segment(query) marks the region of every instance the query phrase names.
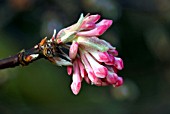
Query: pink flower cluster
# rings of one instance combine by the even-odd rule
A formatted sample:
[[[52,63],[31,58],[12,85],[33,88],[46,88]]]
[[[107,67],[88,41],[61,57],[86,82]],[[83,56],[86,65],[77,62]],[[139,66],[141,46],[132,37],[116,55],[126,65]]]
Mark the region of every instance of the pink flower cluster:
[[[118,53],[116,49],[109,44],[111,43],[109,43],[104,40],[99,39],[98,36],[102,35],[112,24],[112,20],[104,19],[97,23],[97,22],[100,18],[100,15],[95,14],[97,15],[89,15],[85,16],[81,15],[80,18],[77,23],[69,27],[62,29],[57,35],[56,39],[54,39],[58,44],[72,42],[69,52],[69,56],[72,61],[73,65],[71,66],[67,66],[67,71],[69,75],[73,74],[72,78],[73,82],[72,81],[71,88],[72,92],[76,95],[78,94],[81,88],[81,83],[83,79],[89,84],[93,84],[97,86],[103,86],[112,85],[115,87],[117,87],[123,84],[123,79],[117,75],[117,71],[122,69],[124,67],[123,62],[121,58],[117,57]]]

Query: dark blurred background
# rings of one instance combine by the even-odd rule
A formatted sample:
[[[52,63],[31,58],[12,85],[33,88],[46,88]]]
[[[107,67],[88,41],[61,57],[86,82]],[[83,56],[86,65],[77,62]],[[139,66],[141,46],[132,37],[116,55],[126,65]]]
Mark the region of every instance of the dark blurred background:
[[[33,46],[46,36],[49,38],[53,35],[53,29],[59,30],[74,23],[78,20],[80,13],[100,14],[104,18],[112,19],[114,23],[108,31],[100,37],[110,42],[119,51],[119,56],[123,58],[125,66],[124,70],[119,72],[119,75],[124,78],[124,85],[118,88],[108,87],[98,87],[89,85],[84,82],[80,93],[76,96],[70,91],[71,77],[67,75],[66,68],[64,67],[58,67],[45,60],[40,60],[28,66],[2,70],[0,72],[0,114],[84,114],[91,114],[95,113],[102,114],[170,114],[170,31],[170,0],[0,0],[0,58],[4,58],[17,53],[24,48],[27,49]]]

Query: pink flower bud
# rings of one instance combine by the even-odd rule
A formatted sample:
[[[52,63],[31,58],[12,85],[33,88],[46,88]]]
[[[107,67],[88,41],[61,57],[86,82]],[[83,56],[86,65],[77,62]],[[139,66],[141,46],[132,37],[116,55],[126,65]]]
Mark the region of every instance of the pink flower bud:
[[[84,24],[79,28],[82,30],[90,30],[95,28],[96,27],[95,23],[86,23],[88,24]]]
[[[58,65],[62,64],[67,65],[67,72],[70,76],[73,72],[71,88],[72,92],[76,95],[78,94],[81,88],[81,82],[83,79],[89,84],[93,84],[97,86],[103,86],[112,85],[116,87],[117,87],[123,84],[123,79],[117,75],[117,71],[123,69],[124,65],[122,59],[114,56],[118,56],[118,53],[115,47],[114,47],[108,42],[104,40],[99,39],[98,36],[102,35],[112,24],[113,22],[112,20],[104,19],[97,23],[96,22],[100,19],[100,15],[88,15],[84,17],[82,13],[78,21],[74,24],[70,26],[59,31],[59,32],[56,37],[56,33],[54,30],[54,34],[50,41],[54,41],[55,43],[64,45],[67,43],[72,43],[69,50],[69,56],[71,60],[71,64],[67,62],[62,60],[59,61],[58,58],[53,58]]]
[[[87,73],[82,63],[78,57],[77,61],[78,60],[79,67],[81,76],[82,78],[86,77],[84,76],[87,75]]]
[[[113,85],[116,87],[118,87],[122,85],[123,83],[123,78],[122,77],[118,77],[117,80],[117,82]]]
[[[122,70],[124,68],[123,61],[121,58],[115,57],[115,61],[114,65],[118,70]]]
[[[112,20],[103,19],[103,20],[96,24],[96,26],[101,26],[105,25],[109,28],[112,24]]]
[[[70,74],[71,76],[72,72],[73,67],[71,66],[67,66],[67,72],[69,76]]]
[[[83,20],[83,24],[91,23],[95,23],[100,19],[100,15],[96,14],[97,15],[92,15],[88,16]]]
[[[79,70],[79,67],[77,62],[76,59],[73,63],[73,69],[74,67],[73,71],[74,70],[72,79],[73,81],[71,85],[72,92],[76,95],[78,94],[81,88],[81,78]]]
[[[117,82],[118,78],[117,74],[115,73],[109,72],[106,78],[109,83],[111,84],[115,84]]]
[[[94,59],[89,53],[85,53],[85,55],[93,70],[95,75],[100,78],[105,78],[107,76],[108,72],[107,68],[100,64],[95,60]]]
[[[78,36],[99,36],[103,34],[108,28],[108,26],[106,25],[101,25],[103,26],[99,26],[91,30],[87,31],[82,31],[77,33]]]
[[[108,53],[106,52],[102,52],[93,50],[88,52],[91,54],[96,60],[97,58],[97,61],[102,62],[108,62],[110,60],[109,57]]]
[[[87,59],[84,54],[80,53],[81,57],[81,59],[84,65],[87,72],[89,78],[91,82],[96,82],[97,81],[97,77],[95,76],[94,72],[89,63]]]
[[[73,42],[71,46],[70,45],[69,56],[72,60],[73,59],[76,57],[78,49],[78,43],[77,42]]]
[[[81,82],[75,83],[77,82],[72,82],[71,87],[72,92],[76,95],[78,94],[81,88]]]
[[[109,54],[109,61],[107,62],[105,62],[105,64],[110,65],[114,65],[115,61],[115,57],[111,54]]]

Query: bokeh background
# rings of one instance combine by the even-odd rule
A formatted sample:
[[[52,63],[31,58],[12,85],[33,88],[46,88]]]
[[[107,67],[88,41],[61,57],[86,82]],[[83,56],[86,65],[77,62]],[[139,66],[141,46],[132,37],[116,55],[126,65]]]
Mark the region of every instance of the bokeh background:
[[[81,13],[101,14],[103,18],[113,19],[114,23],[112,27],[103,35],[101,37],[109,42],[116,47],[119,52],[119,56],[123,58],[125,66],[124,70],[118,73],[124,78],[124,85],[118,88],[108,87],[98,87],[89,85],[84,82],[80,93],[76,96],[70,91],[71,77],[67,75],[65,67],[58,67],[45,60],[39,60],[28,66],[2,70],[0,72],[0,114],[84,114],[91,114],[95,113],[102,114],[170,114],[170,31],[170,0],[0,0],[0,58],[4,58],[17,53],[24,48],[27,49],[33,46],[46,36],[49,38],[53,35],[53,29],[59,30],[76,22]]]

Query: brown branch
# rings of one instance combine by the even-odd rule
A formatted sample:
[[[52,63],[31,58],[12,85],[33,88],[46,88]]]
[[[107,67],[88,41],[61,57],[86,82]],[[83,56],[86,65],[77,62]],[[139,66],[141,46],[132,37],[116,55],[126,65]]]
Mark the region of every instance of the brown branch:
[[[24,66],[28,65],[30,63],[43,57],[41,53],[41,51],[38,45],[28,50],[24,50],[15,55],[11,56],[7,58],[1,59],[0,62],[0,69],[11,68],[21,65]],[[34,54],[38,54],[38,57],[35,58],[31,56],[36,55]]]
[[[18,55],[19,56],[17,53],[16,55],[12,56],[9,57],[4,59],[0,60],[0,69],[11,68],[19,65],[20,64],[19,61]]]

